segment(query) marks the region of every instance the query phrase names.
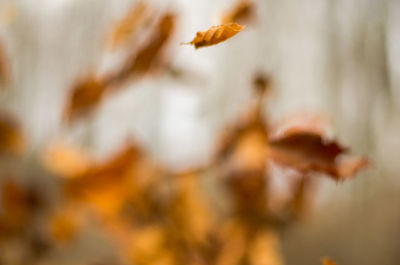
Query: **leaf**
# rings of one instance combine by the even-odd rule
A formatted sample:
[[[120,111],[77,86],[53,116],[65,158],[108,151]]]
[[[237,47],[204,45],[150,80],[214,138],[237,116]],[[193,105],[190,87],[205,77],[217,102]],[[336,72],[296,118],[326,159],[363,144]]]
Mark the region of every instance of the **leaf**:
[[[340,180],[345,180],[352,177],[360,170],[369,167],[371,163],[370,162],[367,158],[363,156],[359,157],[348,157],[346,156],[339,160],[337,167],[338,175],[340,176]]]
[[[184,236],[184,240],[195,243],[206,242],[208,236],[213,224],[213,215],[206,201],[205,196],[200,187],[200,177],[194,172],[184,172],[174,177],[177,191],[171,207],[168,211],[170,215],[172,215],[173,222],[178,230],[179,229]]]
[[[283,265],[283,258],[281,255],[281,249],[279,237],[278,233],[275,231],[270,229],[266,229],[258,232],[255,237],[252,241],[249,246],[249,254],[248,252],[249,260],[249,264],[254,265]]]
[[[15,119],[11,117],[5,113],[0,113],[0,153],[7,153],[19,155],[24,151],[26,143],[22,130],[20,126]]]
[[[76,238],[79,229],[81,225],[81,219],[77,212],[75,208],[68,207],[64,207],[52,215],[49,221],[49,232],[53,239],[59,243],[65,243],[69,242],[75,238]]]
[[[186,44],[194,45],[196,49],[203,47],[210,46],[217,44],[226,40],[234,36],[245,28],[245,26],[240,25],[236,23],[228,23],[221,25],[217,26],[213,26],[206,31],[197,32],[196,36],[191,42]]]
[[[254,16],[254,12],[255,6],[254,8],[254,3],[249,0],[240,0],[242,1],[238,1],[236,5],[223,16],[222,21],[223,24],[234,22],[239,23],[248,23],[250,19]]]
[[[71,199],[89,204],[99,213],[106,217],[115,215],[121,209],[131,190],[131,184],[133,171],[133,167],[140,155],[140,151],[137,146],[132,143],[128,143],[123,149],[106,160],[102,162],[95,162],[86,170],[83,173],[71,178],[66,179],[65,188],[66,195]]]
[[[323,172],[331,175],[335,177],[339,177],[338,174],[335,161],[338,156],[347,151],[347,149],[341,146],[333,140],[325,141],[322,136],[313,132],[304,131],[298,130],[300,131],[292,131],[289,133],[282,135],[278,138],[271,139],[269,143],[270,147],[269,157],[279,163],[296,168],[298,170],[304,173],[315,171]]]
[[[221,225],[221,228],[217,232],[220,238],[221,244],[221,249],[217,252],[216,263],[218,265],[232,265],[239,264],[245,254],[247,245],[247,232],[243,224],[233,219]]]
[[[365,167],[368,163],[367,158],[354,158],[351,161],[342,155],[348,152],[348,148],[342,146],[332,139],[327,137],[316,127],[297,127],[286,127],[281,133],[270,138],[268,154],[269,158],[280,164],[292,167],[305,174],[313,172],[325,173],[337,180],[343,180],[352,177],[360,169]]]
[[[74,121],[84,115],[88,113],[98,106],[103,98],[105,91],[107,85],[105,81],[98,78],[92,75],[90,75],[78,82],[72,87],[70,94],[67,101],[66,107],[64,111],[64,118],[66,122],[70,122]]]
[[[93,162],[90,156],[83,149],[76,146],[68,145],[59,141],[48,146],[44,151],[42,160],[43,160],[44,165],[48,170],[57,175],[68,178],[72,178],[83,174],[89,169]]]
[[[132,35],[144,21],[148,15],[148,6],[143,2],[139,2],[131,8],[121,20],[117,22],[113,31],[110,37],[110,44],[113,49],[117,48],[123,44],[127,42]]]
[[[10,178],[2,182],[1,191],[0,190],[1,198],[2,210],[0,213],[0,238],[4,235],[11,235],[21,233],[29,224],[31,220],[33,212],[40,206],[42,201],[38,194],[35,190],[28,188],[23,187],[12,179]]]
[[[163,64],[162,55],[165,47],[172,35],[175,29],[175,15],[168,13],[167,12],[160,20],[158,25],[153,32],[148,42],[145,46],[141,48],[137,54],[132,56],[131,57],[120,71],[112,78],[114,80],[111,82],[123,83],[129,78],[140,76],[150,73],[156,69]]]
[[[337,263],[336,263],[332,260],[329,258],[326,257],[322,259],[322,264],[325,265],[337,265]]]
[[[253,83],[254,89],[258,96],[262,99],[266,93],[270,92],[272,85],[272,83],[271,78],[263,73],[262,74],[261,72],[256,74],[253,80]]]
[[[4,46],[0,42],[0,86],[5,86],[9,83],[11,74],[10,71],[10,67],[8,59],[6,55]]]

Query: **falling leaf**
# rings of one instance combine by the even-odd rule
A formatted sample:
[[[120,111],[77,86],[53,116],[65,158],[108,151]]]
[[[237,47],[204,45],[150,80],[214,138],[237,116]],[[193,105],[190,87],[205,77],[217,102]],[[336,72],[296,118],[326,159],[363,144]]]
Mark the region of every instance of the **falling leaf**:
[[[103,98],[105,92],[106,86],[106,82],[92,75],[90,75],[72,87],[64,112],[64,118],[67,122],[71,122],[84,115],[91,111],[98,106]]]
[[[160,20],[158,24],[154,30],[148,42],[139,50],[137,54],[133,55],[124,66],[121,71],[116,74],[113,78],[113,82],[121,83],[125,82],[129,78],[131,78],[148,74],[159,67],[163,62],[163,52],[166,45],[174,32],[176,19],[175,15],[167,13]]]
[[[213,216],[205,198],[205,196],[200,187],[199,176],[193,172],[187,172],[176,175],[175,177],[177,189],[176,196],[173,201],[172,206],[170,211],[173,216],[174,223],[184,236],[186,240],[193,242],[205,242],[209,233],[211,230],[213,222]]]
[[[84,174],[85,170],[86,172],[92,164],[94,160],[83,149],[76,146],[68,145],[65,143],[59,142],[55,142],[48,146],[44,151],[43,158],[43,162],[46,168],[53,173],[57,175],[69,178],[75,177]]]
[[[266,229],[263,231],[259,231],[254,238],[250,244],[249,249],[249,264],[254,265],[283,265],[283,258],[281,255],[280,245],[280,241],[277,232],[271,229]]]
[[[296,127],[288,127],[277,136],[276,135],[271,137],[269,142],[268,157],[278,163],[292,167],[304,173],[318,172],[327,174],[337,180],[347,179],[353,176],[360,169],[365,167],[368,163],[366,158],[360,158],[350,161],[342,156],[348,152],[348,148],[342,146],[335,141],[327,137],[311,127],[311,130],[294,126]]]
[[[254,3],[253,3],[249,0],[240,0],[234,7],[223,16],[222,21],[223,24],[234,22],[239,23],[248,23],[250,19],[254,16]]]
[[[50,234],[54,240],[60,243],[65,243],[69,242],[74,239],[78,235],[78,231],[81,225],[81,221],[79,217],[76,209],[70,207],[66,207],[59,210],[51,216],[50,220],[49,229]]]
[[[305,173],[313,171],[320,171],[339,178],[336,165],[336,158],[348,150],[332,140],[325,140],[321,135],[306,131],[294,131],[290,130],[287,134],[283,134],[278,138],[272,138],[269,143],[270,147],[270,151],[269,153],[270,157],[278,163],[281,163],[295,168]]]
[[[104,162],[95,162],[86,170],[81,175],[66,179],[65,189],[68,197],[74,200],[85,202],[92,206],[97,211],[106,217],[115,215],[120,210],[127,198],[131,190],[132,172],[136,159],[140,156],[140,152],[134,143],[128,143],[121,151],[114,155]]]
[[[360,170],[366,168],[370,165],[370,161],[365,157],[364,156],[360,157],[347,157],[347,156],[340,159],[339,158],[338,165],[338,175],[340,176],[340,180],[345,180],[352,177]]]
[[[7,58],[4,46],[1,42],[0,44],[0,86],[2,87],[8,84],[9,83],[11,74],[10,73],[10,67],[8,58]]]
[[[337,263],[336,263],[332,260],[329,258],[326,257],[322,259],[322,264],[325,265],[337,265]]]
[[[144,21],[148,15],[148,7],[145,3],[141,1],[132,7],[121,20],[117,22],[115,27],[111,35],[111,47],[114,49],[118,47],[127,42],[132,35],[137,29]]]
[[[10,178],[2,182],[1,190],[0,195],[1,193],[2,212],[0,212],[0,236],[13,234],[22,232],[30,222],[32,217],[33,212],[38,209],[41,204],[41,200],[37,192],[29,188],[22,187],[19,183]]]
[[[25,148],[26,143],[25,142],[25,138],[23,134],[22,130],[18,123],[12,117],[5,113],[0,113],[0,153],[21,154]]]
[[[246,27],[235,23],[229,23],[217,26],[213,26],[206,31],[197,32],[196,36],[191,42],[186,44],[194,45],[196,49],[203,47],[210,46],[217,44],[226,40],[232,37],[244,29]]]
[[[255,91],[259,96],[259,98],[263,98],[264,96],[264,94],[268,93],[271,88],[272,84],[271,78],[268,76],[260,72],[256,74],[253,80],[253,84]]]
[[[245,253],[247,244],[247,234],[244,227],[241,223],[236,220],[231,220],[226,223],[221,225],[221,227],[218,231],[222,246],[220,251],[218,253],[216,260],[216,265],[234,265],[239,264]]]

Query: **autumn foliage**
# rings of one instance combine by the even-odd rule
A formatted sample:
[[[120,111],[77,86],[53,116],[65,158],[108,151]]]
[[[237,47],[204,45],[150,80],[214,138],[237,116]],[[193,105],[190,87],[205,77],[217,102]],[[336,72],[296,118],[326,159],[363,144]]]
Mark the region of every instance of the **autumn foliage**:
[[[0,248],[12,239],[24,243],[22,264],[40,264],[41,258],[62,253],[75,244],[79,245],[84,235],[93,230],[99,231],[115,248],[116,254],[104,263],[78,263],[83,264],[133,264],[137,265],[156,264],[237,265],[241,264],[262,265],[284,265],[280,242],[280,233],[304,216],[312,205],[315,178],[326,177],[337,182],[351,179],[362,169],[369,165],[368,158],[350,155],[351,151],[325,132],[324,117],[320,114],[292,116],[282,122],[271,122],[263,107],[271,100],[270,93],[273,88],[272,77],[263,72],[256,74],[246,89],[252,90],[253,98],[245,112],[221,133],[208,164],[181,171],[171,169],[155,160],[147,148],[134,140],[122,141],[113,153],[100,159],[83,146],[62,140],[48,142],[46,146],[34,154],[37,168],[34,174],[45,174],[52,184],[52,192],[26,181],[18,182],[13,175],[1,176]],[[108,96],[126,85],[155,74],[164,74],[169,65],[168,46],[182,47],[171,41],[179,18],[175,13],[166,12],[155,19],[147,38],[136,50],[129,51],[123,63],[112,72],[101,74],[94,71],[72,82],[63,111],[63,121],[72,125],[79,117],[84,123],[89,113],[94,113]],[[212,46],[229,39],[245,28],[235,21],[247,20],[254,15],[254,3],[243,1],[224,16],[222,25],[198,32],[190,44],[197,48]],[[150,7],[141,2],[133,7],[115,26],[109,39],[114,50],[126,45],[139,28],[148,26]],[[0,116],[0,151],[2,155],[21,154],[25,146],[25,137],[19,124],[9,114]],[[275,173],[270,169],[274,167],[291,170],[293,178],[282,176],[290,188],[289,196],[276,195],[271,184]],[[0,81],[4,75],[4,63],[0,53]],[[333,261],[324,258],[323,265],[334,265]],[[217,191],[213,195],[209,187]]]

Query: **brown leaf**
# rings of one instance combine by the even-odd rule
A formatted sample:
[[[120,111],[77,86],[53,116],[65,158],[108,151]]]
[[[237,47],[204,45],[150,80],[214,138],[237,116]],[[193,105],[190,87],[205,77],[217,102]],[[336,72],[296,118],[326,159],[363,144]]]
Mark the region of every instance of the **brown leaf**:
[[[163,51],[166,45],[174,32],[176,19],[175,15],[167,13],[161,18],[159,23],[149,39],[149,42],[143,47],[139,51],[136,55],[132,56],[121,70],[113,77],[111,82],[122,83],[126,81],[127,79],[143,75],[151,72],[161,65],[163,60],[162,59]]]
[[[0,86],[4,86],[8,84],[10,80],[11,73],[10,72],[10,67],[8,59],[6,55],[4,46],[0,42]]]
[[[67,101],[66,107],[64,111],[64,118],[66,122],[71,122],[93,110],[94,108],[98,106],[103,98],[105,90],[107,85],[105,81],[98,78],[92,75],[90,75],[85,78],[77,83],[71,90],[70,95]]]
[[[322,259],[322,264],[325,265],[336,265],[338,264],[329,258],[326,257]]]
[[[74,239],[77,235],[81,224],[80,216],[78,216],[76,209],[70,207],[66,207],[59,210],[53,215],[51,216],[49,224],[49,232],[53,239],[59,243],[65,243],[69,242]]]
[[[337,180],[343,180],[352,177],[358,170],[367,166],[369,161],[365,158],[354,158],[350,160],[342,155],[348,152],[348,148],[341,146],[335,141],[326,137],[317,127],[308,127],[288,127],[277,136],[271,138],[269,142],[268,156],[276,162],[296,169],[305,174],[312,172],[318,172],[327,174]]]
[[[211,230],[213,222],[213,215],[206,201],[205,196],[200,187],[201,186],[198,175],[194,172],[189,172],[185,173],[181,173],[173,178],[176,182],[177,193],[170,210],[168,211],[172,216],[175,224],[187,241],[198,243],[199,242],[205,242]]]
[[[236,5],[223,16],[222,21],[223,24],[234,22],[243,24],[244,23],[248,23],[250,19],[254,16],[254,12],[255,6],[254,8],[254,3],[249,0],[240,0]]]
[[[94,207],[94,209],[105,216],[112,216],[120,210],[128,195],[131,190],[132,172],[134,166],[137,158],[140,156],[140,151],[137,146],[132,143],[128,143],[122,150],[105,161],[94,163],[86,170],[81,174],[72,178],[66,179],[65,190],[68,197],[74,200],[85,202]]]
[[[117,22],[113,31],[110,38],[111,46],[113,49],[117,48],[123,44],[127,42],[132,35],[144,21],[148,15],[148,6],[143,2],[139,2],[132,7],[121,20]]]
[[[22,130],[17,122],[11,117],[5,113],[0,113],[0,153],[21,154],[25,148],[26,143],[25,142],[25,138],[23,134]]]
[[[203,47],[210,46],[217,44],[226,40],[232,37],[244,29],[246,27],[235,23],[228,23],[221,25],[217,26],[213,26],[206,31],[197,32],[196,36],[189,44],[194,45],[196,49]]]
[[[277,138],[270,139],[269,146],[269,157],[278,163],[293,167],[298,170],[304,173],[315,171],[326,173],[337,178],[339,177],[336,165],[336,158],[341,154],[348,150],[332,140],[325,140],[321,135],[311,132],[299,130],[300,131],[291,130]]]
[[[90,167],[93,163],[91,157],[81,148],[60,142],[50,144],[44,151],[43,156],[43,162],[45,167],[50,171],[55,174],[63,177],[70,178],[78,176],[85,173]]]
[[[283,256],[282,258],[279,236],[276,231],[272,230],[265,229],[264,231],[259,231],[256,236],[252,241],[249,246],[249,254],[248,252],[249,260],[249,264],[254,265],[283,265]]]
[[[370,162],[366,157],[362,156],[363,157],[344,157],[338,161],[338,175],[340,176],[340,180],[345,180],[352,177],[360,170],[366,168],[370,166]]]
[[[31,219],[33,211],[38,208],[41,204],[41,200],[38,195],[34,190],[27,188],[23,187],[12,179],[8,179],[2,183],[0,194],[1,194],[2,211],[0,214],[0,237],[3,233],[8,235],[21,232],[29,223]]]

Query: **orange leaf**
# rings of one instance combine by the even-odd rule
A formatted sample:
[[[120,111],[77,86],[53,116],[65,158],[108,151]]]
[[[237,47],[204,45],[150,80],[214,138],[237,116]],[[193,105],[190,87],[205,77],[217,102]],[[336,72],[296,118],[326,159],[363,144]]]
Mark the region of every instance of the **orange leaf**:
[[[337,263],[336,263],[332,260],[329,258],[326,257],[322,259],[322,264],[325,265],[337,265]]]
[[[50,218],[49,229],[50,234],[54,240],[60,243],[65,243],[70,241],[74,239],[77,235],[81,222],[80,217],[76,211],[76,209],[64,208],[57,212]]]
[[[72,89],[69,97],[67,103],[64,113],[64,118],[67,122],[71,122],[83,115],[87,114],[89,112],[99,105],[104,95],[106,87],[106,83],[91,75],[74,85]]]
[[[303,173],[318,172],[327,174],[337,180],[346,179],[351,177],[360,169],[364,167],[368,164],[366,158],[357,158],[351,161],[341,156],[348,151],[348,148],[343,147],[335,141],[324,136],[321,129],[316,126],[303,127],[295,126],[293,127],[288,127],[278,135],[270,139],[269,144],[268,156],[276,162],[296,169]]]
[[[335,161],[338,156],[346,151],[346,149],[338,144],[334,141],[324,141],[322,136],[311,132],[303,131],[299,131],[284,135],[283,134],[280,138],[270,139],[270,150],[269,154],[271,158],[277,162],[293,167],[303,172],[318,171],[337,176],[336,164]]]
[[[38,193],[31,189],[28,189],[19,185],[19,184],[11,179],[8,179],[2,183],[1,190],[0,192],[1,196],[2,210],[0,214],[0,234],[9,234],[17,233],[23,231],[27,226],[31,220],[33,210],[37,209],[41,204],[41,199]]]
[[[113,49],[117,48],[129,40],[132,35],[143,22],[147,15],[148,6],[143,2],[139,2],[131,8],[121,20],[117,22],[115,27],[111,35],[110,41]]]
[[[9,82],[10,78],[10,68],[8,60],[6,55],[5,50],[1,42],[0,44],[0,85],[4,86],[5,85]]]
[[[222,21],[223,24],[228,23],[234,22],[239,23],[246,23],[251,19],[254,14],[254,3],[248,0],[242,0],[238,2],[234,8],[229,11],[223,16]]]
[[[43,162],[45,167],[53,173],[60,176],[69,178],[78,176],[84,173],[91,166],[93,161],[85,151],[81,148],[74,146],[67,145],[61,142],[57,142],[52,144],[44,150],[43,157]]]
[[[217,26],[213,26],[206,31],[197,32],[196,36],[189,44],[194,45],[196,49],[203,47],[210,46],[217,44],[226,40],[232,37],[244,29],[246,27],[235,23],[228,23],[221,25]]]
[[[366,157],[362,156],[363,157],[343,157],[345,158],[339,160],[338,165],[338,175],[340,176],[340,180],[345,180],[354,176],[358,171],[367,167],[370,166],[370,162]]]
[[[82,201],[87,203],[100,213],[108,217],[113,215],[119,211],[126,199],[130,191],[133,171],[136,160],[140,155],[136,145],[128,144],[122,150],[105,161],[92,164],[90,167],[81,174],[72,178],[68,178],[66,181],[65,189],[67,196],[73,200]]]
[[[163,50],[175,29],[175,16],[171,14],[165,14],[160,20],[159,24],[155,29],[151,37],[149,42],[143,47],[139,51],[136,56],[132,56],[121,70],[121,71],[114,76],[112,81],[118,83],[125,82],[127,78],[139,76],[150,72],[162,64],[162,56]]]
[[[25,148],[25,139],[22,130],[17,122],[13,118],[9,116],[4,113],[0,113],[0,153],[5,153],[20,154]]]

